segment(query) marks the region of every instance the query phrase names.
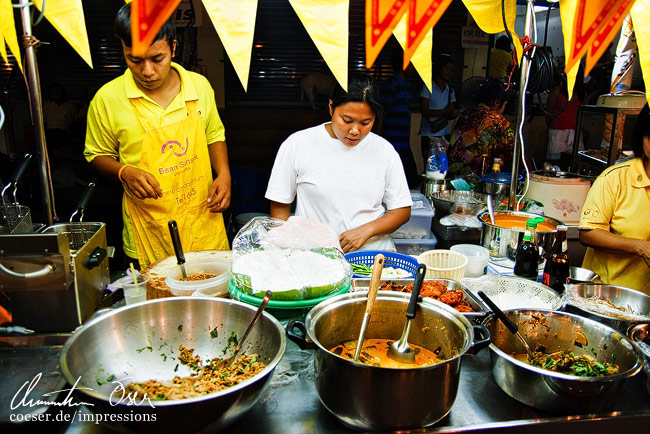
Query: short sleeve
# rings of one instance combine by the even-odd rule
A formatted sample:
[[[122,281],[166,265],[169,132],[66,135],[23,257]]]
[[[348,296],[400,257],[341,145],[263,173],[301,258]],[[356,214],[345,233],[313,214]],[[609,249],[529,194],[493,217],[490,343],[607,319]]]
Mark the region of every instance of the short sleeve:
[[[286,204],[292,203],[296,196],[297,182],[297,170],[295,164],[294,151],[295,145],[289,137],[280,147],[276,156],[267,187],[265,198],[272,201]]]
[[[388,210],[411,206],[413,203],[401,160],[399,156],[392,146],[388,143],[387,154],[387,169],[385,177],[386,186],[383,199],[382,201]]]
[[[588,193],[583,207],[579,224],[579,229],[601,229],[609,231],[611,221],[615,207],[617,194],[616,189],[608,180],[606,176],[600,176],[594,182]]]
[[[108,123],[110,117],[105,109],[105,103],[98,94],[90,103],[87,116],[87,123],[84,156],[89,163],[97,156],[108,156],[118,160],[119,158],[118,150],[119,144]]]
[[[450,87],[449,88],[450,93],[451,91],[450,101],[452,102],[456,102],[456,99],[454,90]]]
[[[212,144],[216,142],[225,141],[226,139],[225,132],[225,128],[220,118],[216,104],[214,93],[213,89],[206,80],[206,82],[202,83],[201,90],[202,88],[201,98],[205,98],[206,116],[204,117],[206,138],[208,144]]]
[[[423,85],[421,89],[420,94],[419,96],[422,98],[430,99],[431,95],[431,93],[427,87],[426,85]]]

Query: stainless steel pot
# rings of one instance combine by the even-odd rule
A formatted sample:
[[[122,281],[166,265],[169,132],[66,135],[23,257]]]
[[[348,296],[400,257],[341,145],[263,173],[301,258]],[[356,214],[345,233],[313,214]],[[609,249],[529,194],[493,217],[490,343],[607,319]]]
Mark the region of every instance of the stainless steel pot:
[[[425,197],[430,198],[432,194],[437,192],[449,190],[450,187],[449,180],[444,179],[440,180],[434,180],[427,178],[424,173],[421,177],[421,193],[425,195]]]
[[[563,349],[570,349],[577,355],[587,355],[601,362],[614,360],[620,367],[620,374],[604,377],[579,377],[542,369],[515,359],[512,354],[525,353],[524,347],[510,331],[493,315],[486,318],[484,324],[490,332],[492,342],[490,350],[493,377],[501,389],[511,397],[525,404],[543,411],[559,414],[597,413],[608,409],[613,403],[617,392],[625,380],[637,374],[643,368],[643,357],[638,348],[624,335],[611,328],[597,322],[570,313],[536,310],[511,310],[504,313],[519,326],[519,331],[532,347],[538,344],[544,345],[548,353]],[[548,327],[523,324],[533,315],[538,317],[545,316]],[[587,345],[579,346],[575,343],[578,331],[587,338]]]
[[[345,341],[357,339],[366,304],[367,292],[355,292],[334,297],[317,305],[307,316],[305,322],[291,321],[287,326],[287,335],[302,347],[315,348],[314,365],[316,389],[323,406],[344,424],[357,430],[395,430],[429,426],[443,418],[449,411],[456,397],[459,381],[461,356],[467,352],[476,353],[490,342],[484,327],[476,326],[483,338],[474,342],[474,328],[466,318],[449,306],[427,298],[421,300],[407,341],[438,352],[446,361],[436,365],[411,369],[393,369],[363,365],[333,354],[329,350]],[[411,294],[379,291],[365,338],[399,339],[405,320],[405,311]],[[414,399],[414,395],[423,393],[426,398]]]
[[[75,386],[80,400],[94,405],[90,409],[96,413],[113,414],[123,418],[119,428],[137,432],[198,432],[219,430],[231,423],[254,405],[270,381],[273,371],[285,352],[286,342],[282,325],[266,311],[252,330],[242,351],[258,354],[267,366],[261,373],[233,387],[203,396],[181,400],[165,401],[153,401],[151,406],[146,403],[136,405],[127,399],[119,401],[123,394],[118,384],[154,379],[168,380],[176,376],[188,376],[190,369],[177,361],[179,343],[195,349],[194,354],[200,355],[203,360],[224,355],[223,351],[233,331],[240,338],[256,312],[255,307],[237,301],[217,298],[178,297],[153,300],[121,308],[93,319],[78,329],[68,340],[62,350],[60,359],[61,369],[67,381]],[[213,338],[210,333],[216,329],[219,335]],[[110,375],[115,375],[115,381],[110,381]]]
[[[482,224],[481,235],[481,245],[489,249],[491,258],[503,259],[506,258],[514,261],[516,257],[517,246],[523,239],[525,229],[508,229],[491,223],[489,213],[484,212],[478,215],[478,217]],[[542,248],[542,253],[540,260],[545,259],[551,248],[557,232],[556,230],[548,231],[537,230],[535,236],[535,242],[537,246]],[[525,227],[526,220],[530,218],[541,217],[537,214],[518,211],[495,211],[495,222],[501,217],[512,217],[522,219],[522,227]],[[544,222],[553,226],[562,225],[562,222],[554,218],[542,215]]]

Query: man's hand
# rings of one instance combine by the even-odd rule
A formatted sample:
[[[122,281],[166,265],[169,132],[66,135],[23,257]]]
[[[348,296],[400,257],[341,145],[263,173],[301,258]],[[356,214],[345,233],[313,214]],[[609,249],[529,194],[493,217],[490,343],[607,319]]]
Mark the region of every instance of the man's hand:
[[[231,198],[231,183],[230,178],[219,176],[213,181],[209,191],[207,201],[209,211],[215,213],[224,211],[229,207]]]
[[[139,199],[156,199],[162,197],[163,191],[155,177],[150,173],[138,168],[131,166],[127,166],[122,171],[121,177],[123,182],[126,187],[133,195]]]
[[[341,247],[344,253],[347,253],[358,250],[363,246],[372,235],[372,233],[367,227],[361,226],[341,233],[339,238]]]

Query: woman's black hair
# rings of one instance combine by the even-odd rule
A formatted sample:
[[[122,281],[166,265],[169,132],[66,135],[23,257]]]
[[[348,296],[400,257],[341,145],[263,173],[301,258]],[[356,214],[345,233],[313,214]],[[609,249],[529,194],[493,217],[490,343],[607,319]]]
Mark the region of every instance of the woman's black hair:
[[[482,103],[490,107],[492,107],[496,100],[499,105],[507,99],[504,85],[501,79],[493,78],[488,78],[480,86],[476,94],[476,100],[478,103]]]
[[[341,105],[350,102],[363,102],[368,104],[377,118],[383,116],[383,106],[380,101],[378,86],[377,82],[370,76],[366,74],[356,74],[351,76],[349,80],[348,91],[346,92],[338,85],[331,99],[332,103],[332,110]]]
[[[644,138],[650,138],[650,110],[647,102],[637,117],[637,118],[633,132],[633,138],[632,149],[634,152],[635,157],[646,159],[643,147]]]
[[[450,63],[453,64],[454,62],[453,58],[449,54],[443,53],[437,56],[434,61],[433,66],[433,74],[434,78],[439,75],[443,67]]]
[[[116,16],[114,24],[114,28],[117,35],[127,47],[131,47],[132,43],[131,22],[131,3],[127,3],[121,7]],[[171,48],[173,47],[173,42],[176,37],[176,30],[173,17],[170,17],[163,25],[159,31],[154,41],[165,39]]]

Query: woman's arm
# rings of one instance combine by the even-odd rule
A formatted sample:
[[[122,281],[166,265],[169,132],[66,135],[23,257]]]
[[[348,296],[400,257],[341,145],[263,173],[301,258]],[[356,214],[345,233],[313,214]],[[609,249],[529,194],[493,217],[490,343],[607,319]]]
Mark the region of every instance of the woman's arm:
[[[270,201],[270,217],[279,219],[287,221],[291,214],[291,203],[287,204],[274,201]]]
[[[388,210],[384,215],[377,219],[353,229],[343,232],[340,236],[340,244],[345,254],[346,253],[360,249],[367,241],[372,236],[383,234],[390,234],[396,230],[409,220],[411,211],[411,206]]]
[[[453,108],[453,104],[451,110],[449,105],[442,109],[437,110],[429,109],[429,99],[421,97],[420,100],[420,104],[422,116],[427,117],[434,117],[445,116],[450,115]]]
[[[650,242],[645,240],[629,238],[606,231],[602,229],[593,229],[589,230],[579,230],[579,236],[580,242],[584,245],[607,253],[616,254],[622,253],[635,255],[641,258],[650,268]]]

